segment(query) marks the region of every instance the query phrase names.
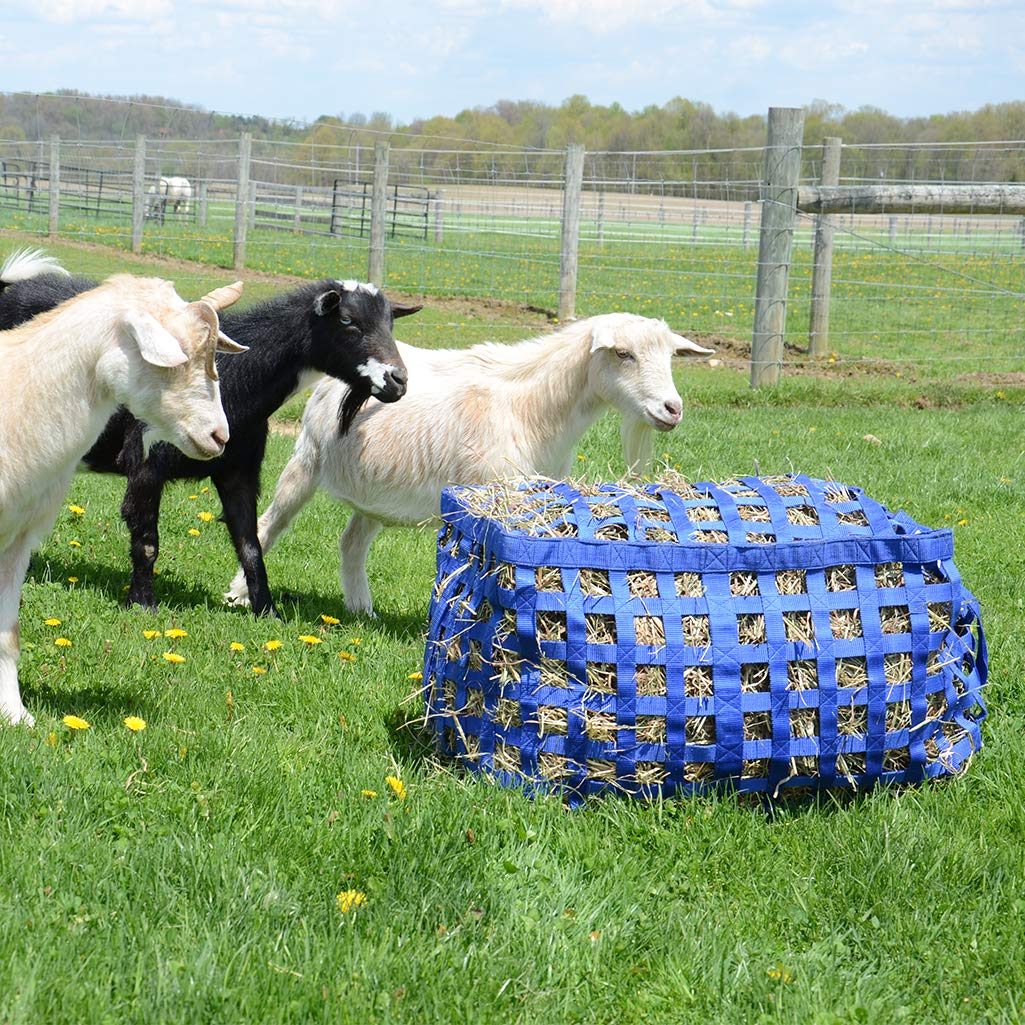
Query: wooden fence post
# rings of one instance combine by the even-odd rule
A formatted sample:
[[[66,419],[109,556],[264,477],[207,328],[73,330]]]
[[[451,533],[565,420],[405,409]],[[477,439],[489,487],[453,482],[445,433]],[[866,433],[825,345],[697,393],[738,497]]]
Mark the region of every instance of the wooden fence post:
[[[50,141],[49,168],[49,182],[48,199],[49,203],[48,218],[48,232],[49,238],[53,239],[57,237],[59,229],[60,179],[60,138],[56,135],[52,135]]]
[[[243,132],[240,141],[238,172],[236,187],[234,227],[233,269],[240,270],[244,268],[247,230],[249,221],[247,208],[249,204],[250,190],[251,139],[250,133]]]
[[[293,220],[293,230],[298,233],[301,229],[302,213],[304,194],[304,190],[302,184],[295,186],[295,206]]]
[[[257,182],[251,178],[249,182],[248,224],[249,230],[254,230],[256,224],[257,202]]]
[[[560,322],[571,320],[575,314],[582,187],[584,164],[584,146],[572,145],[567,148],[565,168],[565,184],[563,197],[558,317]]]
[[[383,287],[387,206],[387,190],[390,146],[386,141],[379,141],[375,144],[374,159],[374,173],[371,200],[371,219],[368,278],[369,282],[379,287]]]
[[[750,374],[751,387],[775,386],[780,379],[785,331],[787,292],[800,171],[804,113],[801,108],[770,108],[768,114],[768,132],[765,153],[758,263]]]
[[[197,227],[206,227],[208,219],[208,183],[205,179],[198,182],[197,193]]]
[[[146,135],[139,134],[136,138],[134,157],[132,193],[132,210],[131,251],[136,254],[141,253],[142,249],[146,194],[145,183],[146,151]]]
[[[443,200],[444,190],[439,188],[434,193],[432,206],[434,215],[433,224],[433,232],[434,242],[439,245],[443,244],[444,234],[444,202]]]
[[[829,342],[829,315],[833,250],[833,238],[834,228],[832,215],[820,214],[816,216],[814,238],[814,254],[809,331],[809,356],[814,357],[822,356],[827,351]],[[828,137],[823,140],[823,152],[820,182],[822,186],[834,186],[839,184],[839,173],[842,139],[834,137]]]

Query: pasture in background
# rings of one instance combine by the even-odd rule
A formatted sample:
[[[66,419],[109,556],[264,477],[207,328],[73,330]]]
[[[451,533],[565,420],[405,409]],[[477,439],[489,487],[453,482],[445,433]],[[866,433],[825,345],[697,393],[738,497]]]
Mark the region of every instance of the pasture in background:
[[[79,474],[52,536],[33,559],[22,608],[22,686],[38,721],[36,730],[0,730],[4,818],[0,1018],[6,1021],[402,1022],[453,1021],[678,1023],[907,1021],[1021,1023],[1025,1018],[1022,765],[1025,758],[1022,509],[1020,242],[1014,217],[983,221],[900,219],[891,249],[889,222],[837,231],[831,352],[811,368],[802,352],[812,234],[798,232],[788,323],[799,331],[778,388],[751,390],[746,375],[757,251],[757,216],[744,245],[744,210],[763,154],[754,152],[735,163],[728,195],[701,191],[702,160],[687,195],[630,193],[614,238],[609,188],[603,239],[583,219],[577,313],[633,308],[718,345],[723,365],[678,367],[684,423],[656,441],[656,459],[697,479],[797,470],[848,481],[926,525],[954,528],[957,566],[982,605],[991,658],[983,748],[964,776],[940,785],[817,802],[766,817],[721,794],[654,804],[610,799],[568,812],[557,799],[530,800],[439,764],[423,737],[417,691],[434,560],[433,531],[388,531],[377,540],[370,572],[379,619],[348,617],[337,586],[337,540],[346,512],[319,494],[266,560],[284,621],[268,622],[220,604],[236,560],[205,483],[173,483],[164,497],[157,615],[120,606],[129,572],[121,479]],[[540,334],[558,305],[561,154],[550,154],[550,181],[526,186],[510,168],[460,153],[430,187],[443,189],[442,236],[385,238],[385,287],[429,299],[425,311],[401,323],[401,339],[434,347]],[[210,190],[206,216],[144,224],[142,254],[132,255],[129,211],[64,211],[51,250],[70,270],[101,276],[119,270],[162,274],[190,298],[234,277],[232,201],[219,206]],[[245,304],[282,287],[289,276],[365,277],[369,236],[259,226],[247,232]],[[618,423],[608,416],[588,431],[578,450],[581,477],[604,480],[622,471]],[[200,156],[218,145],[148,143],[148,171],[204,180]],[[42,243],[49,211],[8,208],[0,201],[5,248]],[[925,155],[899,148],[867,154],[863,177],[930,172]],[[334,187],[312,175],[318,152],[306,147],[274,172],[309,176],[275,186]],[[264,505],[293,442],[275,433],[263,474]],[[694,224],[695,202],[732,208],[733,222]],[[668,155],[636,160],[639,181],[660,181],[651,167],[686,164]],[[494,204],[503,187],[525,197],[515,214]],[[254,149],[254,178],[270,179],[262,144]],[[981,164],[981,147],[964,146],[966,176]],[[524,168],[540,168],[543,155],[518,154]],[[90,729],[69,729],[65,714],[87,720]]]

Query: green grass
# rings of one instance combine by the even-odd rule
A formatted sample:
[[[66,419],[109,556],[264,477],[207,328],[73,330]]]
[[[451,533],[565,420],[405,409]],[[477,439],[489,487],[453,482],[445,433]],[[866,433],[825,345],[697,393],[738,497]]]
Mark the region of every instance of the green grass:
[[[1021,370],[1020,330],[1025,309],[1021,288],[1023,253],[1018,242],[980,239],[970,242],[922,234],[901,235],[894,250],[881,236],[874,247],[861,234],[851,237],[838,230],[831,291],[830,349],[839,366],[873,360],[892,372],[936,379]],[[753,327],[757,237],[745,249],[737,233],[710,232],[696,245],[647,225],[626,241],[581,241],[576,308],[580,315],[627,310],[663,317],[681,331],[724,334],[747,343]],[[434,296],[499,298],[551,311],[558,309],[560,245],[557,229],[524,221],[518,230],[483,229],[476,218],[449,216],[443,243],[398,237],[386,244],[386,285],[397,291]],[[302,235],[263,228],[249,232],[246,265],[251,270],[312,277],[366,273],[366,239]],[[231,218],[211,215],[206,229],[173,221],[147,228],[145,252],[230,268],[233,254]],[[789,362],[801,362],[807,345],[813,253],[804,232],[794,247],[787,311]],[[67,218],[61,222],[61,234],[128,250],[131,228],[122,222]],[[0,225],[12,230],[45,231],[45,217],[2,209]]]
[[[878,791],[841,804],[827,798],[767,818],[725,795],[648,804],[610,798],[570,812],[554,798],[534,800],[438,765],[415,725],[421,706],[415,692],[434,566],[432,531],[388,531],[376,541],[369,566],[378,619],[347,616],[337,584],[337,544],[345,510],[319,495],[267,559],[283,622],[259,621],[219,600],[236,567],[224,527],[199,516],[220,510],[202,482],[169,485],[164,497],[156,615],[120,607],[128,574],[127,535],[118,515],[122,481],[81,473],[57,525],[31,565],[22,612],[22,687],[37,728],[0,730],[0,964],[0,1021],[14,1023],[194,1022],[711,1023],[1025,1022],[1025,858],[1021,765],[1025,764],[1025,663],[1021,489],[1025,476],[1019,392],[996,393],[972,382],[902,378],[788,379],[774,392],[751,392],[742,374],[685,365],[678,376],[687,409],[682,427],[656,440],[658,457],[699,480],[754,471],[830,473],[926,524],[954,528],[958,567],[982,604],[992,662],[984,749],[960,778],[899,793]],[[621,469],[616,419],[607,417],[579,445],[581,473],[602,478]],[[90,273],[155,267],[69,248],[66,263]],[[267,493],[292,449],[289,438],[274,435],[263,475]],[[438,311],[422,330],[431,345],[443,340],[449,315]],[[172,274],[191,295],[208,280],[185,266]],[[343,912],[335,896],[350,889],[366,894],[365,905]],[[497,320],[468,326],[463,338],[506,328]],[[72,732],[60,720],[71,713],[89,721],[89,730]],[[146,730],[132,734],[122,722],[130,714],[146,719]],[[494,311],[522,326],[523,310]],[[185,637],[143,636],[176,627]],[[385,781],[402,779],[404,799]]]

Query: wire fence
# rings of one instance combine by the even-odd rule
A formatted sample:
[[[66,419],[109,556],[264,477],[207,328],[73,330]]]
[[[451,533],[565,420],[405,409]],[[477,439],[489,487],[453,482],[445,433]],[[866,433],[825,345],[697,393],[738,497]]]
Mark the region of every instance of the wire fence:
[[[0,142],[0,228],[68,237],[131,248],[134,208],[172,175],[191,183],[190,201],[142,225],[141,251],[226,266],[238,261],[237,210],[245,209],[245,268],[304,277],[365,277],[368,268],[375,168],[373,146],[253,141],[246,181],[242,181],[239,139],[199,140],[147,139],[139,183],[135,140]],[[746,366],[752,331],[765,154],[761,147],[735,150],[585,153],[580,194],[575,310],[578,316],[623,309],[665,318],[675,329],[712,340],[726,365]],[[835,234],[828,364],[868,366],[885,373],[1023,374],[1025,220],[1017,214],[912,213],[833,215]],[[388,150],[383,285],[404,294],[506,302],[513,309],[558,311],[565,246],[566,152],[492,146],[431,148],[428,139],[407,138]],[[923,145],[844,146],[839,183],[981,183],[1013,181],[1025,164],[1025,141]],[[815,216],[801,215],[797,222],[787,298],[787,367],[805,367]],[[802,153],[801,182],[818,183],[821,173],[821,151],[808,146]],[[504,316],[496,337],[536,330],[536,318]],[[460,344],[457,321],[445,341]]]

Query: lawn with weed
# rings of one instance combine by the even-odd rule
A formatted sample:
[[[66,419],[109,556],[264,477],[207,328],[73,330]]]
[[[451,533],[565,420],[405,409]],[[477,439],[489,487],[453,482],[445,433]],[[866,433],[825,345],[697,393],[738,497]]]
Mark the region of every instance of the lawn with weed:
[[[981,602],[992,661],[984,748],[963,776],[937,785],[821,800],[766,816],[721,793],[653,804],[609,798],[568,811],[557,798],[534,799],[439,764],[423,739],[418,681],[435,560],[432,530],[386,530],[375,544],[369,565],[378,619],[347,615],[338,585],[337,540],[348,514],[319,494],[267,558],[282,620],[260,620],[220,602],[236,564],[216,499],[204,482],[171,483],[164,494],[156,614],[120,605],[129,572],[127,533],[120,520],[121,479],[78,474],[55,528],[31,563],[22,610],[22,690],[37,727],[0,730],[1,823],[0,1020],[7,1022],[592,1022],[641,1023],[832,1022],[1019,1023],[1025,1020],[1023,802],[1025,664],[1021,490],[1025,475],[1019,395],[935,380],[794,378],[772,392],[751,392],[742,373],[683,364],[677,376],[686,409],[681,427],[655,439],[656,462],[698,479],[796,471],[847,481],[925,524],[955,530],[958,569]],[[577,475],[602,480],[623,470],[615,418],[596,423],[578,446]],[[291,451],[291,438],[274,434],[263,474],[267,493]],[[204,286],[195,267],[161,269],[180,282]],[[423,330],[438,345],[447,329],[441,315]]]

